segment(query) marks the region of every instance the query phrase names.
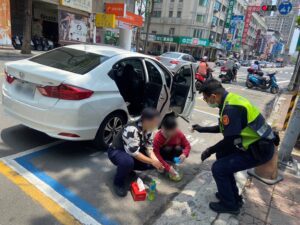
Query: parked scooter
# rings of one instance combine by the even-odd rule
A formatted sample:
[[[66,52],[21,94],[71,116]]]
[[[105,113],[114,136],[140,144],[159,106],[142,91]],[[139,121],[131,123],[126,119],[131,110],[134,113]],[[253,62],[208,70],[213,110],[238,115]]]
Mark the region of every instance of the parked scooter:
[[[197,92],[198,91],[200,91],[201,87],[205,81],[209,80],[213,78],[212,74],[213,70],[212,69],[208,69],[207,74],[206,76],[199,74],[201,73],[196,72],[195,76],[196,82],[195,84]]]
[[[270,77],[268,79],[264,77],[264,73],[260,71],[255,71],[251,69],[248,69],[248,74],[246,82],[246,87],[250,89],[255,87],[263,90],[267,90],[270,89],[270,92],[273,94],[277,94],[279,91],[279,85],[278,87],[276,76],[275,76],[277,72],[269,73],[265,74]]]
[[[229,83],[233,81],[235,76],[234,73],[234,71],[233,70],[229,70],[224,66],[222,66],[220,71],[222,72],[220,73],[219,78],[220,78],[222,83]]]
[[[42,51],[43,49],[42,41],[41,41],[40,37],[36,36],[35,35],[32,39],[32,41],[34,45],[34,49],[38,51]]]
[[[22,44],[21,39],[19,36],[14,36],[12,39],[12,44],[15,49],[21,49]]]

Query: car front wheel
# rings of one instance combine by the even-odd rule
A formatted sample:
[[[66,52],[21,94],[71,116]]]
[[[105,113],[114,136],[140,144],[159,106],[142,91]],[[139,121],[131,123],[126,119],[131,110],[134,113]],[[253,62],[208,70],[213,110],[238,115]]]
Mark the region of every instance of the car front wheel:
[[[119,112],[115,112],[110,114],[105,118],[100,126],[95,138],[93,142],[95,146],[96,147],[101,150],[107,150],[109,146],[112,142],[114,137],[120,132],[126,123],[126,118],[123,114]]]

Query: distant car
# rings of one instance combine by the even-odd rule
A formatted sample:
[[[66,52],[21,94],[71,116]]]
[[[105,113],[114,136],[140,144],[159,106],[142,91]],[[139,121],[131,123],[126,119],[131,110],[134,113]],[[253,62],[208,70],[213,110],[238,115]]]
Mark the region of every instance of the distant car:
[[[240,62],[241,66],[247,67],[251,66],[250,61],[247,60],[243,60]]]
[[[267,62],[265,61],[259,61],[259,63],[262,69],[263,68],[267,68]]]
[[[195,74],[190,63],[184,63],[173,73],[152,57],[145,55],[128,51],[114,47],[78,44],[62,47],[31,58],[5,63],[5,79],[2,90],[2,103],[5,112],[16,119],[24,125],[47,134],[52,137],[61,139],[77,141],[86,140],[94,140],[95,145],[100,149],[106,149],[116,135],[128,121],[134,121],[139,118],[141,111],[146,107],[155,107],[160,113],[162,118],[167,114],[173,112],[187,118],[192,111],[195,101]]]
[[[182,65],[187,63],[187,62],[191,63],[194,70],[195,72],[199,64],[194,58],[194,57],[188,54],[179,52],[167,52],[155,58],[167,67],[167,68],[173,72],[178,70]]]
[[[274,65],[272,62],[266,62],[267,64],[267,68],[271,68],[275,66]]]
[[[217,59],[215,62],[215,65],[219,67],[224,66],[224,65],[227,60],[226,58],[219,58],[221,59]]]
[[[276,68],[283,68],[284,67],[284,63],[282,62],[276,62],[275,65]]]

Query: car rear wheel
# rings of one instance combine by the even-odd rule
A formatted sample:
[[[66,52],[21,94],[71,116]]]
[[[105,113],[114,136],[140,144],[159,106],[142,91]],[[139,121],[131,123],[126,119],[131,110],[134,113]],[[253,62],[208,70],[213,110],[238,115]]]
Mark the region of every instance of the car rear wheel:
[[[115,112],[110,114],[105,118],[100,126],[95,138],[93,142],[95,146],[96,147],[101,150],[107,150],[109,146],[112,142],[114,137],[120,132],[126,123],[126,116],[123,114],[119,112]]]

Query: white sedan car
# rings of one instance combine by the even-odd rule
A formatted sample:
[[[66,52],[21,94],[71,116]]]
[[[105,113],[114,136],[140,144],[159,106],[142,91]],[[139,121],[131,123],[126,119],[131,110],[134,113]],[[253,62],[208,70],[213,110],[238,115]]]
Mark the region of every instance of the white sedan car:
[[[19,121],[26,126],[38,130],[56,138],[70,140],[92,140],[100,148],[106,148],[115,136],[127,122],[137,120],[143,108],[148,107],[155,107],[160,111],[162,117],[168,113],[172,112],[187,119],[193,108],[195,100],[194,73],[190,63],[183,64],[174,75],[169,70],[154,58],[142,54],[134,53],[117,48],[105,46],[85,45],[80,44],[62,47],[28,59],[5,63],[5,72],[6,80],[3,85],[3,104],[5,112]]]

